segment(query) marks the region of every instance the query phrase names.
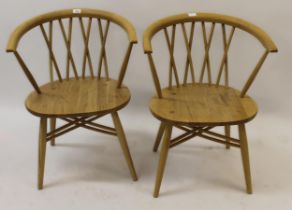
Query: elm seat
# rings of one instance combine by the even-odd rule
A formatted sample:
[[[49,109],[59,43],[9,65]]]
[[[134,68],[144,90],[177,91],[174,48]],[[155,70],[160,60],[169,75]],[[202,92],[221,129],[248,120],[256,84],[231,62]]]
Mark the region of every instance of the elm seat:
[[[40,87],[42,94],[39,94],[35,91],[28,96],[26,100],[26,108],[33,114],[39,116],[50,117],[79,116],[80,114],[87,115],[107,113],[118,110],[126,106],[130,99],[130,90],[124,85],[120,88],[116,89],[118,81],[110,79],[87,78],[78,80],[72,79],[61,82],[57,81],[46,84]]]
[[[166,88],[162,90],[163,98],[153,97],[150,103],[150,109],[153,115],[162,121],[171,122],[195,126],[217,126],[229,124],[233,125],[252,120],[256,115],[258,110],[256,103],[251,97],[247,96],[240,98],[240,91],[229,87],[203,84],[189,84],[187,85],[178,87]]]

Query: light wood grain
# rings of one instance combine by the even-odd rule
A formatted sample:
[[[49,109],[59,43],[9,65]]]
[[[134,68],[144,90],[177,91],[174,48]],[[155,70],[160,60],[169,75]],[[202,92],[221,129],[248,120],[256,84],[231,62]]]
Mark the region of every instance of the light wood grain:
[[[42,94],[38,94],[35,92],[31,93],[26,100],[26,107],[33,115],[42,116],[53,117],[90,115],[110,112],[121,109],[123,107],[130,101],[130,93],[128,88],[124,86],[117,88],[117,80],[96,79],[87,78],[78,80],[72,79],[66,81],[49,83],[40,87]]]
[[[43,187],[44,172],[45,166],[46,147],[46,141],[47,123],[47,118],[42,117],[40,120],[39,136],[38,155],[38,188],[40,191]]]
[[[82,128],[101,133],[118,137],[130,170],[133,180],[138,180],[124,133],[117,111],[121,109],[127,105],[130,99],[130,91],[123,83],[131,53],[133,46],[137,41],[135,29],[129,21],[119,15],[109,12],[99,10],[87,9],[71,9],[47,13],[33,18],[20,25],[11,35],[8,42],[7,52],[13,52],[27,78],[35,90],[27,97],[25,104],[29,112],[41,118],[40,127],[39,145],[38,174],[38,188],[43,189],[44,170],[46,147],[46,143],[50,141],[51,145],[55,145],[55,139],[78,128]],[[19,53],[17,48],[21,38],[34,28],[40,28],[41,34],[49,52],[49,60],[48,65],[50,73],[50,82],[41,86],[38,84],[30,70]],[[109,76],[109,69],[107,57],[106,44],[110,23],[118,24],[128,36],[129,41],[125,41],[128,46],[120,70],[118,80],[111,79]],[[93,27],[98,27],[99,34],[100,45],[93,45],[100,48],[99,65],[95,71],[93,64],[93,58],[98,59],[98,56],[91,56],[91,45],[92,41],[98,41],[97,37],[92,36]],[[78,49],[73,53],[73,45],[75,41],[73,33],[76,33],[75,23],[78,19],[84,46],[83,50]],[[96,120],[108,114],[112,114],[115,128],[94,122]],[[54,44],[58,43],[57,37],[62,37],[62,40],[65,44],[66,55],[61,58]],[[75,59],[79,57],[75,53],[82,53],[82,65],[80,69]],[[101,77],[101,73],[102,63],[105,67],[105,78]],[[56,120],[61,120],[66,122],[58,127],[57,127]],[[47,133],[47,119],[50,119],[50,129]],[[65,61],[66,65],[64,69],[59,60]],[[104,31],[102,22],[107,22]],[[87,75],[86,69],[87,63],[89,67],[89,71]],[[74,78],[70,78],[70,73],[71,69],[73,74]],[[54,73],[56,74],[58,81],[54,81]],[[58,32],[61,36],[55,36]]]
[[[7,47],[7,52],[14,52],[17,50],[18,44],[20,40],[26,32],[39,25],[49,21],[61,19],[65,18],[78,17],[85,17],[100,18],[107,19],[119,25],[126,31],[128,35],[129,41],[133,43],[137,43],[137,38],[134,26],[125,18],[117,14],[106,11],[93,9],[80,8],[81,13],[74,13],[73,9],[71,9],[56,11],[40,15],[29,20],[18,26],[15,30],[11,35]]]
[[[24,61],[18,52],[14,52],[14,54],[19,64],[22,68],[22,69],[25,74],[27,78],[30,82],[33,87],[38,94],[41,94],[41,92],[39,88],[39,86],[36,81],[35,79],[28,68]]]
[[[165,141],[162,146],[160,159],[157,171],[157,175],[154,193],[154,197],[158,197],[168,151],[169,148],[175,147],[196,137],[200,137],[207,140],[225,145],[228,150],[231,147],[240,148],[242,156],[243,163],[246,182],[247,193],[252,193],[252,188],[247,143],[245,128],[245,124],[254,118],[258,111],[255,101],[250,97],[247,94],[268,55],[272,52],[277,52],[277,47],[269,36],[260,28],[244,20],[234,17],[224,15],[207,13],[192,13],[192,15],[185,13],[164,18],[153,23],[144,31],[144,51],[147,55],[156,91],[157,96],[152,97],[150,104],[150,109],[152,113],[157,119],[161,121],[158,133],[152,150],[156,153],[163,135]],[[249,76],[241,91],[230,87],[230,68],[229,63],[231,51],[229,52],[233,38],[238,33],[246,32],[250,34],[260,42],[265,49],[263,54]],[[160,82],[157,71],[160,66],[156,68],[151,42],[153,37],[159,34],[160,31],[164,32],[169,56],[169,70],[168,87],[163,89]],[[221,31],[223,52],[218,64],[217,70],[213,70],[215,57],[211,51],[214,47],[214,42],[219,42],[218,35],[215,30],[219,24]],[[178,41],[175,37],[179,31],[175,30],[177,25],[181,25],[181,33],[184,42],[186,53],[174,48]],[[183,133],[167,141],[168,138],[164,126],[166,125],[180,129]],[[199,41],[203,42],[203,54],[200,68],[198,73],[198,62],[194,57],[200,58],[197,51],[193,49],[199,45]],[[239,125],[240,140],[231,136],[231,125]],[[181,55],[186,55],[186,61],[184,67],[179,66],[177,61]],[[219,133],[210,130],[219,126],[224,127],[224,134]],[[179,81],[179,74],[182,68],[184,73],[183,81]],[[154,52],[160,60],[159,63],[162,63],[161,56]],[[173,76],[173,72],[175,79],[176,85],[172,84]],[[186,26],[190,26],[188,35]],[[200,35],[203,39],[201,40],[197,39]],[[172,30],[171,36],[167,33]],[[191,78],[187,78],[190,74]]]
[[[154,146],[153,147],[153,151],[156,152],[157,152],[159,146],[162,138],[165,131],[165,124],[161,122],[160,125],[157,135]]]
[[[225,136],[227,137],[226,140],[228,142],[230,142],[229,136],[230,137],[231,130],[229,125],[226,125],[224,128]],[[230,145],[227,144],[226,147],[226,149],[230,149]]]
[[[209,52],[211,47],[214,35],[214,31],[216,24],[214,23],[212,23],[212,27],[209,35],[207,39],[207,33],[206,29],[205,22],[202,22],[202,30],[203,38],[204,42],[205,54],[202,67],[201,70],[200,79],[200,83],[204,82],[203,81],[205,70],[207,67],[208,83],[211,84],[212,82],[211,70],[210,57]]]
[[[240,139],[241,146],[241,150],[242,160],[244,172],[246,184],[246,191],[248,194],[252,194],[252,185],[250,168],[249,155],[247,138],[245,126],[246,125],[242,124],[238,126]]]
[[[194,85],[180,86],[179,88],[173,87],[170,89],[166,88],[162,90],[163,98],[153,97],[150,103],[150,109],[154,116],[160,120],[178,124],[185,124],[195,126],[205,125],[210,126],[228,125],[244,123],[249,121],[255,117],[258,111],[257,106],[253,99],[247,96],[243,98],[240,98],[240,92],[234,89],[222,86],[198,84]]]
[[[106,54],[105,46],[108,34],[109,29],[109,25],[110,23],[108,20],[106,24],[105,32],[103,32],[103,29],[102,24],[100,19],[98,19],[98,26],[100,37],[101,47],[102,45],[100,52],[101,50],[100,54],[98,66],[98,78],[102,78],[101,77],[102,64],[104,63],[104,67],[106,78],[110,77],[109,76],[108,69],[107,55]]]
[[[165,128],[165,133],[162,145],[162,150],[161,148],[159,163],[158,163],[156,179],[155,186],[154,190],[153,197],[157,198],[159,194],[161,184],[165,168],[167,158],[168,154],[169,146],[172,130],[172,126],[169,124],[167,124]]]
[[[116,129],[117,131],[118,138],[124,154],[126,160],[132,177],[133,181],[137,181],[138,179],[134,166],[132,158],[130,154],[130,153],[126,138],[121,122],[119,116],[117,112],[113,112],[112,114],[112,118]]]
[[[265,48],[265,50],[242,89],[241,97],[244,97],[247,92],[250,88],[258,74],[263,64],[269,53],[273,52],[277,52],[277,48],[269,36],[263,31],[261,29],[250,23],[238,18],[224,15],[205,13],[196,13],[195,17],[187,14],[183,14],[169,17],[156,21],[147,28],[144,34],[144,50],[148,57],[157,94],[161,99],[161,91],[160,82],[156,72],[156,68],[152,54],[152,49],[151,40],[159,31],[163,31],[167,42],[167,46],[169,53],[170,62],[169,69],[169,87],[172,87],[172,75],[174,74],[177,88],[182,83],[179,79],[178,70],[181,68],[176,65],[176,60],[174,54],[175,37],[177,32],[176,25],[180,24],[185,46],[186,46],[187,55],[184,75],[183,84],[186,84],[188,79],[188,70],[190,66],[192,75],[191,79],[193,84],[198,83],[203,83],[207,75],[208,84],[214,84],[221,85],[224,71],[225,86],[229,86],[229,69],[228,65],[229,61],[229,49],[235,33],[235,30],[239,32],[248,32],[260,41]],[[217,25],[221,26],[223,46],[223,54],[218,69],[216,77],[216,81],[212,81],[215,71],[211,70],[211,63],[214,64],[211,60],[211,54],[210,50],[214,42],[215,36],[219,36],[214,31]],[[203,41],[205,52],[203,58],[200,72],[195,73],[194,70],[198,64],[194,64],[192,53],[192,46],[193,36],[198,37],[199,30],[194,36],[193,30],[195,25],[201,25],[201,36],[203,36]],[[191,23],[190,34],[190,39],[187,36],[186,24]],[[194,75],[200,73],[198,81],[195,81]],[[172,30],[171,38],[168,33],[170,27]],[[210,29],[208,30],[206,25],[210,25]],[[226,27],[231,28],[229,33]],[[176,54],[180,54],[182,52],[176,52]],[[196,40],[193,42],[197,42],[200,40]]]
[[[189,40],[186,33],[186,28],[184,23],[181,24],[182,26],[183,33],[185,44],[187,51],[188,56],[187,57],[185,66],[184,83],[185,84],[187,84],[188,74],[188,70],[190,66],[192,82],[195,83],[195,74],[194,65],[192,59],[192,53],[191,51],[193,43],[195,27],[195,23],[193,22],[192,22],[190,30],[190,33]]]
[[[54,132],[56,128],[56,118],[51,118],[50,121],[50,131]],[[55,138],[52,138],[50,141],[52,146],[55,146]]]
[[[251,34],[259,40],[266,49],[270,52],[277,52],[277,48],[273,41],[267,33],[257,26],[251,23],[240,18],[230,16],[221,14],[208,13],[204,13],[198,12],[195,16],[191,16],[187,13],[180,14],[172,16],[167,17],[160,20],[156,21],[147,28],[144,33],[144,40],[143,44],[145,53],[151,53],[152,51],[151,39],[157,32],[164,28],[172,25],[181,23],[186,22],[200,22],[198,21],[213,22],[234,26]]]

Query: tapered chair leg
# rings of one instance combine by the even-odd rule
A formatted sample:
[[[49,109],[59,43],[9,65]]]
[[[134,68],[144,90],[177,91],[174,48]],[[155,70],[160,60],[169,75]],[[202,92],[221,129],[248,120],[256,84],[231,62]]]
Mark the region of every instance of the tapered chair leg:
[[[168,154],[169,147],[172,130],[172,126],[170,125],[166,125],[164,138],[162,143],[162,147],[161,149],[159,163],[158,163],[156,179],[154,193],[153,195],[156,199],[159,195],[159,193],[162,180],[164,172],[166,162]]]
[[[123,151],[125,157],[131,174],[133,180],[135,181],[139,180],[138,179],[134,166],[131,156],[128,146],[125,134],[120,120],[119,116],[117,112],[112,113],[112,115],[113,120],[114,124],[114,125],[116,129],[119,141]]]
[[[239,125],[239,130],[240,142],[241,148],[240,146],[241,151],[243,166],[245,178],[246,186],[246,191],[248,194],[252,194],[252,185],[250,168],[249,155],[247,138],[246,133],[245,125],[243,124],[241,125]]]
[[[51,118],[50,121],[50,131],[52,131],[56,129],[56,118]],[[53,147],[55,144],[55,138],[52,138],[50,142]]]
[[[224,127],[225,131],[225,136],[230,137],[230,126],[226,126]],[[226,143],[226,149],[230,149],[230,145],[227,145]],[[225,141],[229,143],[231,141],[229,139],[225,139],[227,140]]]
[[[157,152],[159,146],[165,130],[165,123],[164,125],[161,121],[160,125],[157,135],[153,149],[153,152]]]
[[[41,118],[40,121],[39,137],[38,154],[38,188],[40,191],[43,187],[44,171],[45,165],[46,147],[46,142],[47,124],[47,118]]]

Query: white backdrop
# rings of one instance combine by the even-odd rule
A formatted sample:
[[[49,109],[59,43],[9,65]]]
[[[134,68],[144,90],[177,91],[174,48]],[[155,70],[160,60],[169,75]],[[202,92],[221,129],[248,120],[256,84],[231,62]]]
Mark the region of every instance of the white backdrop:
[[[289,180],[287,174],[291,176],[292,168],[288,167],[292,152],[289,131],[292,127],[291,107],[292,103],[291,91],[292,65],[292,15],[291,10],[292,4],[290,0],[273,1],[261,0],[223,0],[219,1],[209,0],[144,0],[85,0],[81,1],[67,0],[12,0],[8,1],[0,0],[0,7],[0,65],[1,69],[0,86],[1,101],[0,106],[0,205],[6,205],[14,209],[31,209],[40,207],[44,204],[48,208],[53,206],[65,208],[69,206],[74,209],[70,199],[77,199],[81,202],[80,207],[83,202],[77,195],[78,190],[91,192],[96,190],[85,184],[72,181],[64,190],[52,185],[43,195],[34,190],[36,168],[32,166],[36,160],[36,142],[38,121],[26,112],[24,108],[24,99],[32,89],[30,84],[22,72],[13,55],[5,52],[7,41],[10,34],[18,24],[36,15],[50,11],[68,8],[94,8],[111,11],[120,14],[132,22],[136,29],[139,42],[134,48],[125,81],[132,93],[132,99],[129,105],[122,114],[133,154],[138,173],[143,177],[141,181],[135,184],[128,182],[126,167],[120,169],[118,176],[114,177],[115,182],[126,182],[117,186],[125,189],[137,202],[136,207],[150,207],[159,209],[163,206],[169,209],[179,204],[185,209],[191,205],[200,205],[200,209],[207,209],[216,203],[208,202],[209,196],[214,199],[222,198],[226,203],[221,205],[223,209],[236,208],[243,208],[252,207],[260,202],[259,209],[273,209],[273,205],[278,207],[283,204],[288,210],[292,205],[287,194],[292,192],[292,180]],[[151,198],[152,188],[156,166],[157,156],[151,153],[151,147],[157,128],[157,121],[153,118],[148,110],[148,101],[155,92],[146,57],[143,53],[142,44],[142,35],[145,28],[155,20],[171,15],[186,12],[200,12],[220,13],[235,16],[245,19],[263,28],[275,42],[279,49],[279,53],[270,55],[264,65],[249,93],[258,102],[260,109],[259,119],[249,127],[251,138],[257,139],[251,150],[253,160],[255,164],[257,186],[260,192],[249,200],[238,188],[243,187],[243,182],[237,185],[230,175],[220,174],[229,178],[223,181],[227,186],[214,184],[199,185],[199,189],[209,189],[205,194],[188,190],[176,190],[180,185],[172,185],[172,191],[158,202],[154,204]],[[118,202],[124,207],[131,208],[133,200],[124,196],[116,195],[119,199],[115,200],[111,195],[117,190],[123,192],[108,181],[107,185],[96,185],[103,190],[97,195],[100,207],[108,208],[110,204],[117,209],[121,206],[113,203]],[[48,178],[60,174],[64,176],[60,182],[71,176],[58,170],[63,167],[57,165],[58,161],[67,156],[51,157],[47,167]],[[189,172],[195,177],[193,170],[182,174],[175,170],[176,166],[182,164],[170,158],[170,169],[167,174],[172,174],[163,190],[167,190],[169,183],[176,182],[174,174],[182,180]],[[219,170],[214,162],[218,156],[212,156],[214,151],[207,151],[208,156],[199,151],[210,162],[210,167],[204,168],[205,173],[199,175],[204,176],[214,171],[212,167]],[[66,195],[72,188],[74,193],[64,200],[54,197],[54,193]],[[241,170],[240,159],[236,159],[235,166],[241,180]],[[91,206],[97,206],[94,198],[83,201]],[[30,62],[40,66],[43,61],[32,57]],[[249,55],[253,57],[258,56],[258,50],[251,50]],[[230,180],[236,187],[230,190],[227,184]],[[194,204],[195,196],[200,196],[201,202]],[[225,197],[218,196],[221,191],[228,191]],[[26,46],[34,45],[34,39],[30,39]],[[39,77],[44,77],[48,75],[43,70],[43,74],[38,72]],[[19,138],[29,138],[27,146],[23,146],[26,141]],[[192,157],[188,156],[188,160],[188,164],[192,164]],[[192,185],[187,180],[183,180],[184,185]],[[17,201],[17,196],[21,197],[24,193],[26,197]],[[112,163],[112,167],[120,167],[118,163]],[[266,175],[277,170],[277,175]],[[35,201],[34,197],[39,198],[42,202]],[[76,159],[68,159],[67,164]],[[228,157],[233,158],[237,151]],[[228,204],[230,198],[235,200]],[[277,197],[273,193],[276,187],[276,191]],[[91,170],[85,167],[81,170]],[[181,198],[184,203],[178,203]],[[266,160],[267,155],[272,159]],[[281,143],[279,148],[277,139]],[[265,188],[269,193],[265,195]],[[107,157],[106,152],[102,158]],[[21,161],[23,157],[27,162]],[[79,171],[73,170],[72,174]],[[82,180],[86,180],[85,174]],[[51,178],[51,182],[57,181]],[[83,160],[88,158],[84,155]],[[47,201],[53,199],[52,203]],[[141,121],[141,117],[146,120]],[[270,180],[273,184],[269,185]]]

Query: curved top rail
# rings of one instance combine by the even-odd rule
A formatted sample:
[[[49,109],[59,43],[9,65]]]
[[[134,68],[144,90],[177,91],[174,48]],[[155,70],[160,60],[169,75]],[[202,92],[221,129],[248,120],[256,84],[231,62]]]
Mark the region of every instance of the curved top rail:
[[[15,52],[17,48],[19,42],[22,37],[26,32],[35,27],[39,25],[53,20],[65,18],[76,17],[84,17],[101,18],[109,20],[117,24],[123,28],[127,32],[129,41],[132,43],[137,43],[137,38],[134,26],[125,18],[117,14],[101,10],[81,8],[82,9],[72,9],[62,10],[46,13],[35,17],[23,23],[17,27],[11,35],[9,39],[6,51],[9,52]]]
[[[276,46],[268,34],[260,28],[251,23],[239,18],[234,17],[225,15],[210,13],[185,13],[177,15],[170,16],[157,21],[152,24],[148,27],[144,33],[143,43],[144,47],[144,53],[152,53],[152,49],[151,40],[154,35],[160,30],[171,25],[180,23],[184,22],[201,21],[205,21],[230,25],[241,29],[251,34],[256,37],[269,52],[277,52],[278,50]]]

